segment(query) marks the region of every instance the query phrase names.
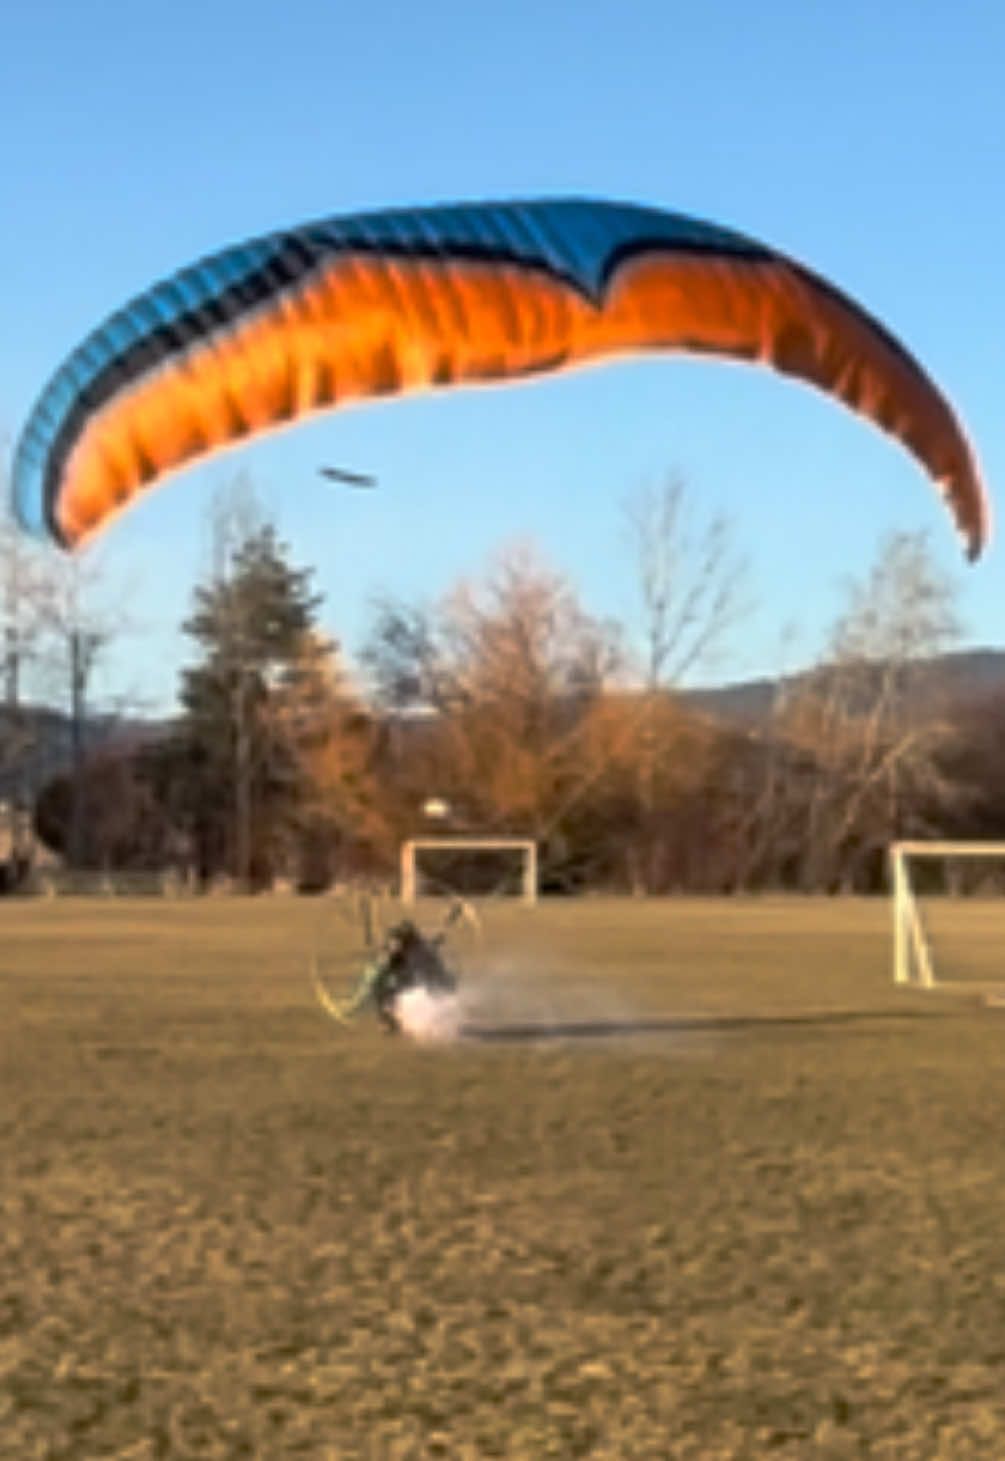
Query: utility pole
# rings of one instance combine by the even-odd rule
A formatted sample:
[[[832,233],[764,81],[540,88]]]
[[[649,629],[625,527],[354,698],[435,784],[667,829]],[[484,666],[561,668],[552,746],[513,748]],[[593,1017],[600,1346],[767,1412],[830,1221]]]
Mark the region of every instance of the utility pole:
[[[248,712],[248,678],[243,637],[238,631],[238,660],[236,668],[235,707],[235,858],[237,878],[244,891],[250,891],[251,881],[252,752],[250,719]]]
[[[3,534],[2,550],[4,559],[3,611],[4,700],[6,720],[5,734],[12,760],[11,777],[12,788],[9,808],[10,856],[13,870],[23,867],[30,853],[30,833],[28,829],[29,794],[28,773],[25,758],[27,747],[21,703],[21,674],[24,640],[25,548],[14,533],[7,531]]]
[[[69,850],[71,867],[78,868],[83,863],[85,820],[85,796],[84,773],[86,750],[86,692],[91,670],[103,639],[101,633],[81,629],[78,623],[73,623],[68,633],[70,669],[72,793]]]

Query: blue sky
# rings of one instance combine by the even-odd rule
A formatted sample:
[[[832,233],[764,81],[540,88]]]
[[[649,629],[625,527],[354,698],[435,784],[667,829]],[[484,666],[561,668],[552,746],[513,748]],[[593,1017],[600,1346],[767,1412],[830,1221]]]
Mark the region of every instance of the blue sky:
[[[1000,508],[1005,496],[1003,204],[1005,6],[930,0],[678,4],[671,0],[565,3],[365,5],[305,0],[177,0],[171,5],[40,3],[5,7],[0,26],[0,171],[6,227],[0,231],[0,433],[14,438],[46,378],[86,331],[150,282],[218,246],[313,217],[368,207],[469,198],[584,193],[650,202],[726,223],[784,250],[828,276],[886,321],[940,382],[964,419]],[[312,566],[326,595],[325,622],[351,648],[359,642],[376,592],[433,597],[509,538],[532,536],[595,612],[632,618],[635,577],[622,521],[625,497],[671,473],[685,477],[696,509],[727,515],[751,566],[752,612],[713,677],[737,679],[810,659],[851,575],[865,573],[885,532],[925,527],[941,562],[958,574],[969,642],[1005,644],[1005,587],[998,543],[974,570],[963,568],[955,536],[918,466],[885,437],[821,396],[763,371],[675,357],[596,369],[518,388],[459,392],[339,412],[172,480],[113,526],[96,550],[129,624],[108,663],[108,684],[166,707],[188,648],[175,631],[207,556],[206,508],[215,487],[246,471],[300,563]],[[379,474],[378,493],[336,491],[316,478],[322,461]]]

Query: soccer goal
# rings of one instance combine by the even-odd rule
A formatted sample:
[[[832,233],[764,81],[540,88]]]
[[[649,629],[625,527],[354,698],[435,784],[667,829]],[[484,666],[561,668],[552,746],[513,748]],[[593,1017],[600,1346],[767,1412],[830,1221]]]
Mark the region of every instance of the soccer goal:
[[[463,870],[473,863],[482,862],[489,880],[486,890],[495,893],[513,891],[527,904],[536,904],[538,891],[537,844],[531,839],[489,837],[440,836],[411,839],[402,844],[400,858],[400,896],[403,904],[412,904],[423,891],[480,892],[481,888],[470,889],[460,885]],[[432,869],[433,863],[439,871],[435,875]]]
[[[900,841],[890,848],[893,908],[893,977],[895,983],[930,989],[938,987],[981,987],[991,996],[1005,987],[1005,842]]]

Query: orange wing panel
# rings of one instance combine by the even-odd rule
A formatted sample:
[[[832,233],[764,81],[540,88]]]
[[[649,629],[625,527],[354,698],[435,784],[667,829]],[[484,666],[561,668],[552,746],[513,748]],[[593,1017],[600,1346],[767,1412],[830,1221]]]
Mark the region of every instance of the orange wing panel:
[[[618,263],[598,299],[546,268],[508,262],[340,254],[217,333],[199,339],[124,387],[84,422],[69,454],[54,516],[65,542],[76,543],[129,502],[146,483],[252,434],[350,400],[459,383],[504,380],[638,350],[677,349],[761,361],[828,391],[899,438],[926,466],[943,490],[973,555],[987,535],[988,506],[973,457],[947,403],[897,342],[835,291],[778,255],[738,256],[652,249]]]

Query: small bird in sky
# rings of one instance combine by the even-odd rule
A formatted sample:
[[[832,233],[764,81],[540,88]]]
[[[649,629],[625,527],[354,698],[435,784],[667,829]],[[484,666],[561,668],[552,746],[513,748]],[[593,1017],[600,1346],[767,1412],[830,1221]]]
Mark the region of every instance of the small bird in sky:
[[[377,478],[370,474],[360,473],[334,467],[324,466],[319,469],[319,474],[329,480],[358,488],[372,488],[377,486]]]

